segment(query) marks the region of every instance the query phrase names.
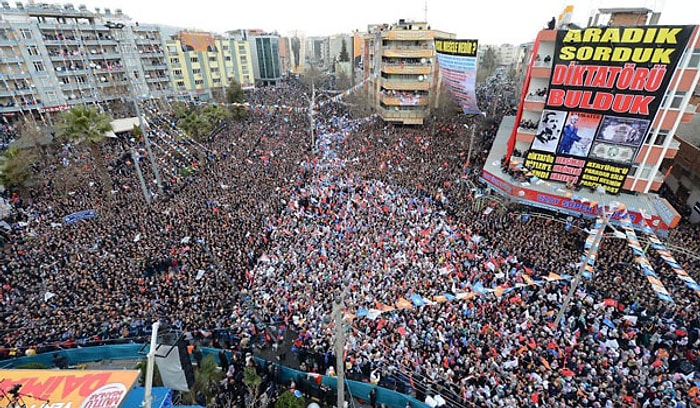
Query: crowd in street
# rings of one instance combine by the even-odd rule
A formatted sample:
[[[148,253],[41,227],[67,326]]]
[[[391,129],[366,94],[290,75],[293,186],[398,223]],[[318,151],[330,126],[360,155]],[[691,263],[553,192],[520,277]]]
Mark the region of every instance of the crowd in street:
[[[159,192],[145,157],[140,163],[154,200],[146,205],[129,157],[118,143],[102,146],[113,186],[107,198],[93,158],[77,146],[64,149],[64,160],[45,170],[44,188],[13,200],[18,211],[11,242],[2,253],[0,345],[6,357],[57,346],[66,347],[147,336],[152,319],[162,319],[190,334],[192,340],[236,350],[255,342],[266,347],[292,333],[292,351],[308,371],[332,375],[337,372],[333,350],[338,312],[347,326],[345,368],[349,376],[413,393],[422,401],[472,407],[691,407],[700,404],[696,372],[700,371],[700,300],[651,249],[648,256],[675,302],[660,301],[637,266],[625,240],[605,239],[601,245],[595,274],[580,285],[559,327],[554,323],[581,260],[585,231],[567,228],[553,217],[523,219],[517,210],[488,195],[477,178],[502,116],[512,114],[514,89],[505,80],[488,82],[479,92],[487,118],[435,118],[423,128],[387,124],[375,117],[352,118],[342,104],[321,100],[316,113],[315,139],[308,137],[307,90],[295,80],[248,95],[251,108],[246,119],[227,121],[211,138],[190,144],[163,136],[175,129],[165,110],[152,109],[155,154],[163,167],[164,190]],[[670,237],[697,255],[699,232],[683,223]],[[674,256],[697,281],[700,261],[680,252]],[[97,216],[65,225],[65,215],[93,208]],[[472,150],[468,134],[471,126],[476,126]]]

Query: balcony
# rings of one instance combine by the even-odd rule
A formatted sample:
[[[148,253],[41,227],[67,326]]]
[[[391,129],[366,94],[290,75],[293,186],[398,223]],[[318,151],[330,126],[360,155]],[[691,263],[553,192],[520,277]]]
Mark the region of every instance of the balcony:
[[[426,91],[430,89],[430,82],[426,81],[410,80],[401,80],[382,78],[381,83],[382,87],[388,90],[404,91],[408,91],[421,90]]]
[[[144,65],[144,70],[155,70],[159,69],[163,70],[167,70],[167,68],[168,68],[166,64],[157,64],[153,65]]]
[[[399,74],[430,75],[432,71],[432,66],[427,64],[414,64],[392,63],[384,63],[382,66],[382,72],[389,74]]]
[[[88,69],[80,68],[70,69],[68,68],[56,67],[55,71],[58,76],[77,75],[81,74],[86,75],[90,72]]]
[[[160,77],[156,77],[148,78],[147,77],[146,82],[150,83],[161,82],[169,82],[170,80],[171,79],[167,76],[158,76]]]
[[[422,124],[429,111],[427,109],[415,110],[402,110],[398,108],[390,109],[378,106],[376,111],[379,113],[383,120],[388,121],[401,122],[407,124]]]
[[[427,106],[429,102],[428,96],[407,94],[408,95],[397,95],[393,96],[382,94],[380,97],[380,101],[384,104],[390,106]]]
[[[25,88],[21,89],[16,89],[12,90],[8,89],[0,89],[0,97],[6,97],[19,96],[30,95],[34,93],[34,89],[32,88]]]
[[[434,57],[434,49],[427,47],[423,47],[393,46],[389,46],[382,49],[382,55],[388,58],[430,58]]]
[[[25,79],[30,77],[30,74],[27,72],[16,72],[4,73],[0,72],[0,78],[4,78],[6,80],[21,79]]]
[[[434,37],[433,31],[429,30],[391,30],[381,35],[383,39],[393,40],[414,41],[418,41],[422,40],[427,41],[432,41]]]
[[[121,57],[122,56],[118,53],[114,52],[107,52],[103,53],[93,53],[89,54],[89,59],[93,60],[98,59],[105,59],[103,60],[112,59],[120,59]]]
[[[1,57],[2,64],[10,64],[14,63],[18,64],[23,62],[23,60],[21,57],[9,56],[2,56],[2,59]]]

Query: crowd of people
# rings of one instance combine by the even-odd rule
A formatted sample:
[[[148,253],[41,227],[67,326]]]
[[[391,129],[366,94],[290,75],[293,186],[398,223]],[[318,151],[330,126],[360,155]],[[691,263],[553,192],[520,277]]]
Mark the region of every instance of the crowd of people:
[[[226,121],[211,138],[190,144],[165,137],[177,126],[165,108],[149,109],[157,158],[163,167],[164,192],[158,193],[149,165],[141,165],[154,200],[147,206],[123,144],[103,145],[112,185],[108,198],[92,157],[75,146],[64,151],[63,160],[44,170],[43,187],[13,200],[17,211],[11,241],[2,253],[0,343],[4,356],[147,336],[153,319],[161,319],[189,334],[191,340],[235,350],[257,343],[264,348],[291,338],[291,351],[308,371],[332,375],[337,372],[333,348],[337,309],[346,327],[345,365],[348,376],[393,387],[430,403],[443,402],[448,406],[507,407],[691,407],[700,404],[696,373],[700,367],[698,298],[651,249],[650,259],[676,303],[659,301],[623,240],[605,239],[601,245],[594,278],[583,280],[559,326],[554,324],[582,255],[585,231],[566,228],[553,217],[526,219],[483,192],[478,177],[503,114],[512,114],[515,105],[513,85],[502,78],[487,82],[478,92],[486,118],[437,117],[425,128],[386,124],[376,117],[352,118],[345,105],[322,99],[316,111],[314,140],[308,135],[308,89],[295,80],[246,95],[251,108],[246,119]],[[698,254],[698,231],[684,224],[672,232],[671,240]],[[697,279],[698,258],[679,253],[674,256]],[[65,215],[92,209],[97,216],[65,225]],[[464,125],[478,126],[471,156]]]

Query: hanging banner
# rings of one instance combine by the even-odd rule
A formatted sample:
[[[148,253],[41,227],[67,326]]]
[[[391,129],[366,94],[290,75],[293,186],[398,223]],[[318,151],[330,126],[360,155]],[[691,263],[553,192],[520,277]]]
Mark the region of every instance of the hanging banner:
[[[67,225],[83,220],[93,218],[96,216],[96,211],[91,209],[89,210],[85,210],[73,213],[68,215],[64,217],[63,221],[65,225]]]
[[[477,58],[478,40],[435,39],[435,47],[440,75],[443,82],[465,114],[481,114],[477,102],[475,91],[476,87],[477,65]]]
[[[644,26],[640,27],[591,27],[584,29],[561,30],[557,32],[553,64],[546,101],[534,139],[526,158],[525,165],[538,178],[591,187],[603,186],[609,193],[617,194],[622,187],[650,129],[675,70],[692,33],[693,26]]]

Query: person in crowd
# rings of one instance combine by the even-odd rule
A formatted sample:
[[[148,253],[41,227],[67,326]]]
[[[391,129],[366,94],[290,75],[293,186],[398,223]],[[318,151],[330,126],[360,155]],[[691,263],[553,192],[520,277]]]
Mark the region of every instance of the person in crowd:
[[[307,88],[294,79],[274,88],[259,88],[246,95],[251,106],[245,119],[223,121],[212,134],[196,141],[176,137],[176,120],[167,104],[145,106],[165,187],[147,206],[125,147],[116,142],[101,149],[115,190],[105,199],[93,156],[73,145],[44,170],[43,187],[13,199],[16,213],[9,242],[0,255],[1,346],[5,349],[44,351],[122,341],[145,341],[155,319],[179,328],[194,345],[209,342],[227,347],[230,363],[219,395],[221,404],[244,395],[243,372],[254,353],[287,353],[283,362],[319,375],[335,367],[334,340],[337,300],[343,300],[342,321],[346,325],[345,370],[347,378],[369,381],[373,372],[381,387],[445,402],[446,406],[514,407],[519,406],[582,407],[700,404],[695,375],[700,359],[698,297],[651,248],[650,261],[676,302],[663,302],[655,294],[623,240],[603,240],[592,280],[584,278],[559,326],[554,325],[583,251],[585,222],[569,230],[555,220],[535,217],[524,223],[516,206],[501,206],[487,194],[478,177],[502,117],[515,111],[515,85],[506,79],[492,78],[476,90],[483,111],[494,113],[479,122],[473,157],[465,166],[468,143],[462,136],[466,118],[437,114],[422,128],[387,125],[374,116],[353,117],[345,104],[321,97],[316,112],[316,149],[310,149]],[[684,242],[685,251],[673,255],[697,279],[698,259],[688,255],[700,250],[699,230],[683,224],[671,233],[670,242]],[[65,225],[63,216],[94,208],[96,217]],[[157,191],[149,166],[142,166],[150,190]],[[496,210],[486,213],[478,204],[482,199]],[[136,150],[145,155],[145,146],[135,139]]]

